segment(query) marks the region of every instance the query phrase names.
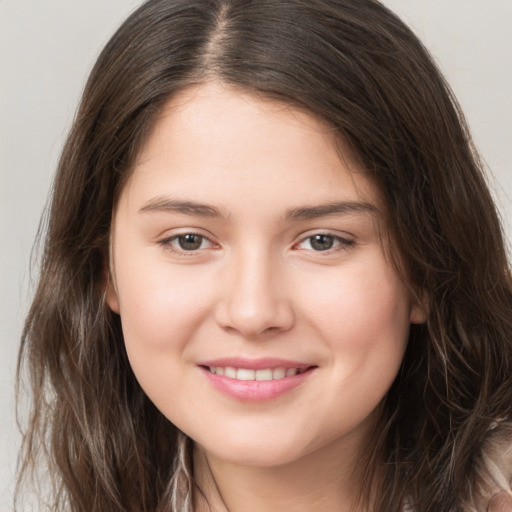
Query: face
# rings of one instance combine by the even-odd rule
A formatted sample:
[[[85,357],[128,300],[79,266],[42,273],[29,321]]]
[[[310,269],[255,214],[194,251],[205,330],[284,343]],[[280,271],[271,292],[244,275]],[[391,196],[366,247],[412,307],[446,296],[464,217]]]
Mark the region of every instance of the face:
[[[377,189],[345,154],[341,158],[327,127],[311,116],[280,103],[264,100],[215,84],[185,90],[166,105],[134,167],[133,173],[121,193],[112,229],[111,282],[106,296],[109,305],[121,318],[127,352],[135,374],[145,392],[163,414],[213,456],[236,463],[267,466],[287,463],[322,449],[363,439],[370,419],[395,378],[404,353],[410,323],[423,321],[423,315],[392,266],[380,241],[379,230],[385,229],[383,209]]]

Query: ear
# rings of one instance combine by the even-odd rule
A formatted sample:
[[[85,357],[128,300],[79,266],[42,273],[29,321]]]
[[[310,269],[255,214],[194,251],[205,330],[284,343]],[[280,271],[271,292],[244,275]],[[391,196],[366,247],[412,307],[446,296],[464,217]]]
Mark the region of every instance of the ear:
[[[109,308],[115,313],[118,314],[120,313],[119,302],[116,288],[114,279],[110,270],[108,263],[105,262],[103,266],[101,283],[104,291],[104,299]]]
[[[120,313],[119,302],[116,289],[115,288],[115,284],[109,272],[109,275],[106,286],[105,291],[105,302],[114,313],[118,314]]]
[[[410,323],[415,324],[421,324],[426,322],[428,317],[429,312],[428,297],[426,293],[422,291],[417,292],[413,295],[410,313]]]

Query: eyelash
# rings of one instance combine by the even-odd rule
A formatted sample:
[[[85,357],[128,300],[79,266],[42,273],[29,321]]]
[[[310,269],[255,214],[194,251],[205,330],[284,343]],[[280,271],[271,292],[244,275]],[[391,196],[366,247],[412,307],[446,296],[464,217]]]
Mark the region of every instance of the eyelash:
[[[319,232],[307,236],[301,239],[298,243],[294,244],[293,248],[300,250],[309,250],[315,253],[324,254],[328,254],[349,249],[355,245],[355,241],[327,232]],[[204,235],[196,232],[185,232],[160,240],[157,243],[168,250],[180,256],[192,256],[205,249],[202,245],[205,241],[215,248],[216,244],[211,239]],[[315,237],[324,237],[332,240],[332,246],[324,250],[298,248],[303,244],[310,240],[310,246]],[[174,243],[179,244],[180,239],[183,239],[188,236],[192,236],[200,238],[200,245],[195,249],[186,249],[182,247],[177,247]]]
[[[348,250],[355,245],[355,241],[350,239],[335,235],[329,232],[319,232],[307,236],[303,238],[300,242],[294,245],[294,248],[298,247],[309,240],[311,244],[315,237],[324,237],[332,240],[333,246],[325,250],[303,249],[300,250],[311,250],[316,253],[323,254],[331,254],[338,251]]]
[[[204,248],[201,247],[205,241],[213,246],[217,245],[206,236],[202,234],[194,232],[185,232],[165,238],[157,242],[160,245],[166,249],[180,256],[191,256],[195,254]],[[193,236],[197,237],[201,239],[200,243],[200,247],[196,249],[185,249],[182,247],[176,247],[173,242],[179,243],[179,239],[183,239],[188,236]]]

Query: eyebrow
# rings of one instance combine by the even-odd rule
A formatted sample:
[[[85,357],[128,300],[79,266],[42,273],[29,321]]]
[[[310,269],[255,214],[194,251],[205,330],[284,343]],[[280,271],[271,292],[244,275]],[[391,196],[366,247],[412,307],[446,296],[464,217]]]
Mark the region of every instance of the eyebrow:
[[[356,213],[365,213],[373,215],[378,214],[378,209],[371,203],[351,201],[341,201],[339,202],[329,203],[320,205],[299,207],[288,210],[285,214],[284,219],[293,221],[313,219],[333,215]],[[142,213],[155,212],[160,212],[179,213],[187,215],[214,218],[228,218],[229,215],[221,212],[221,210],[211,205],[191,201],[175,200],[168,198],[159,197],[152,199],[138,211]]]
[[[315,206],[310,206],[295,208],[288,211],[284,217],[288,220],[307,220],[332,215],[336,215],[354,213],[365,213],[375,215],[378,213],[378,209],[372,203],[349,201],[342,201]]]
[[[205,217],[227,217],[227,215],[222,214],[218,208],[210,205],[188,201],[183,201],[157,197],[151,200],[138,211],[142,213],[149,212],[160,212],[179,213],[187,215],[191,215]]]

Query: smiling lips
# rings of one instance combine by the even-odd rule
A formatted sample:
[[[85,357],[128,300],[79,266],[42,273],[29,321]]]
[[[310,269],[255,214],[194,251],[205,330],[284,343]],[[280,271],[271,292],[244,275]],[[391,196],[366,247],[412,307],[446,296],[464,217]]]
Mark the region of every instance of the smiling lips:
[[[301,368],[283,368],[285,367],[259,369],[257,370],[242,368],[236,368],[228,366],[226,367],[218,366],[216,367],[209,367],[210,372],[215,374],[242,381],[264,381],[279,380],[284,378],[293,376],[299,373],[303,373],[307,369]]]
[[[199,367],[214,388],[231,397],[241,401],[258,402],[274,399],[301,384],[311,375],[316,367],[300,363],[274,359],[247,360],[235,359],[225,359],[202,363]]]

